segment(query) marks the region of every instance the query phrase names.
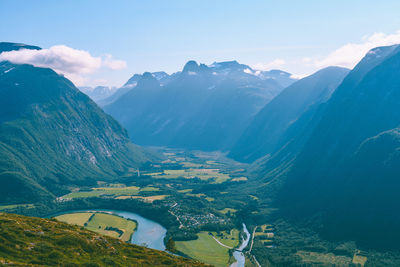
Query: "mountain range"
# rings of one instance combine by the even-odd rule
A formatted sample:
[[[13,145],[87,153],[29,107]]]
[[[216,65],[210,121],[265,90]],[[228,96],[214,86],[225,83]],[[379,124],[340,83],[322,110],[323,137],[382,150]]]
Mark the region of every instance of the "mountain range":
[[[89,97],[82,93],[68,80],[50,69],[35,67],[31,65],[16,65],[3,60],[0,64],[0,203],[28,203],[57,196],[69,192],[69,185],[88,185],[99,179],[109,180],[129,170],[144,165],[150,159],[147,153],[137,146],[132,144],[125,129],[115,120],[100,109]],[[0,47],[8,51],[22,48],[31,49],[31,47],[18,44],[1,43]]]
[[[262,109],[255,117],[236,144],[231,150],[229,156],[237,160],[245,162],[252,162],[267,155],[271,155],[292,141],[298,134],[300,130],[294,130],[303,126],[300,125],[308,122],[303,115],[311,116],[318,106],[327,101],[333,92],[350,70],[337,67],[328,67],[296,82],[286,88]]]
[[[89,185],[98,180],[109,180],[151,162],[152,156],[142,148],[132,144],[131,140],[141,145],[228,152],[228,156],[236,160],[252,164],[251,183],[256,186],[258,195],[262,200],[270,198],[280,217],[310,226],[325,238],[339,240],[354,240],[363,246],[379,249],[398,248],[400,217],[396,211],[399,204],[400,142],[400,47],[396,45],[371,49],[353,70],[337,67],[328,67],[300,80],[294,80],[289,73],[277,70],[267,72],[254,70],[248,66],[234,61],[213,63],[209,66],[192,61],[187,62],[182,71],[170,75],[164,72],[136,74],[113,94],[103,96],[107,88],[94,89],[101,97],[93,96],[109,115],[65,78],[52,70],[28,65],[16,65],[6,61],[0,62],[0,203],[30,203],[64,194],[74,185]],[[40,49],[39,47],[0,42],[0,52],[22,49]]]
[[[347,70],[330,68],[319,72],[330,71],[338,72],[335,80],[329,88],[320,83],[321,98],[316,98],[305,106],[292,98],[291,103],[295,103],[292,111],[282,104],[283,109],[275,107],[278,113],[273,111],[274,104],[305,79],[290,86],[261,111],[246,132],[231,154],[238,159],[251,161],[258,159],[254,164],[260,178],[267,185],[276,184],[276,193],[275,204],[281,216],[312,226],[325,238],[339,240],[354,240],[362,246],[380,249],[398,248],[400,218],[395,211],[400,202],[398,195],[400,184],[398,180],[400,158],[399,150],[399,136],[400,116],[397,111],[400,100],[400,47],[396,46],[380,47],[370,50],[356,67],[347,74]],[[303,93],[294,99],[301,99],[307,95]],[[258,141],[257,145],[253,145],[253,140]],[[312,86],[306,86],[311,90]]]
[[[295,81],[290,74],[281,71],[261,72],[255,71],[248,66],[235,61],[214,63],[209,66],[190,61],[184,66],[182,71],[169,76],[162,72],[139,75],[134,75],[121,90],[127,91],[110,104],[104,106],[104,110],[121,122],[127,129],[133,141],[141,145],[151,145],[175,147],[208,151],[229,149],[237,140],[251,119],[261,108],[278,94],[287,85]],[[130,90],[125,89],[132,86]]]
[[[400,232],[397,228],[400,222],[400,218],[393,209],[400,204],[398,193],[400,184],[398,180],[398,128],[400,124],[400,116],[397,111],[400,100],[400,51],[399,46],[373,48],[365,57],[350,73],[332,96],[321,119],[296,160],[280,196],[281,208],[293,216],[300,214],[323,214],[323,225],[322,230],[327,236],[352,238],[377,247],[385,247],[398,246],[397,242]]]
[[[116,93],[117,89],[116,87],[101,86],[91,87],[88,86],[78,87],[79,90],[87,95],[94,101],[97,103],[99,103],[104,100],[110,97],[115,93]]]

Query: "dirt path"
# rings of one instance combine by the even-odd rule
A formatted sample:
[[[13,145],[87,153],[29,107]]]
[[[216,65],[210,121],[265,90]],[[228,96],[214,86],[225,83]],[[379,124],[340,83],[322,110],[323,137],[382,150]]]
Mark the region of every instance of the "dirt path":
[[[178,221],[180,225],[179,228],[180,230],[183,226],[183,225],[181,221],[178,216],[176,216],[173,212],[169,210],[169,213],[176,217],[176,218]]]
[[[226,245],[222,243],[217,239],[213,236],[212,236],[215,241],[220,245],[229,249],[233,249],[233,248]]]
[[[250,254],[253,246],[254,240],[255,232],[258,226],[256,226],[253,231],[252,236],[251,245],[249,251]]]

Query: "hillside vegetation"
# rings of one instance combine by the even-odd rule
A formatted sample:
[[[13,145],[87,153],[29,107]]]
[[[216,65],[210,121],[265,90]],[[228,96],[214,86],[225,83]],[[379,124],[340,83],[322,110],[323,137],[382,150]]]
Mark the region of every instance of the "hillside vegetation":
[[[0,213],[0,264],[23,266],[52,266],[56,265],[61,266],[204,266],[204,264],[163,252],[129,244],[117,239],[101,235],[87,230],[81,227],[59,222],[54,219],[43,219],[32,217],[28,217],[12,214]]]
[[[364,58],[348,75],[334,93],[313,132],[297,157],[292,169],[288,174],[287,181],[279,195],[278,202],[282,212],[292,218],[309,218],[324,236],[335,239],[348,239],[355,240],[364,246],[382,249],[399,248],[398,239],[400,235],[398,228],[400,218],[395,211],[400,201],[398,193],[400,186],[398,179],[399,170],[398,135],[397,129],[400,124],[400,114],[398,110],[400,98],[400,81],[399,77],[400,55],[400,46],[374,48]],[[319,215],[321,219],[318,223],[313,217]]]
[[[30,65],[16,65],[3,60],[0,64],[0,204],[29,203],[50,198],[68,193],[70,185],[89,185],[99,178],[110,180],[149,161],[149,156],[142,149],[130,143],[126,130],[116,121],[105,113],[88,97],[82,93],[68,80],[50,69],[34,67]]]

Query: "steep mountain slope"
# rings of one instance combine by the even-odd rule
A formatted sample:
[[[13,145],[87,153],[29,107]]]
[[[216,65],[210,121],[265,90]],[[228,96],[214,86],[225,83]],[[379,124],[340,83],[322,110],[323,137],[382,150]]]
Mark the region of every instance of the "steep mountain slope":
[[[400,46],[373,48],[345,79],[330,99],[319,122],[296,160],[284,186],[280,193],[278,203],[286,215],[293,218],[310,218],[318,215],[321,219],[315,225],[325,235],[332,238],[349,238],[354,239],[367,246],[376,247],[399,247],[397,240],[400,236],[400,217],[393,209],[400,204],[398,193],[400,186],[398,179],[398,127],[400,123],[400,114],[397,110],[400,102]]]
[[[0,264],[18,266],[136,266],[205,266],[204,264],[180,257],[174,256],[168,253],[126,243],[114,238],[103,236],[84,229],[84,228],[64,223],[51,219],[45,219],[2,213],[0,213]]]
[[[298,133],[294,133],[288,136],[287,134],[292,125],[307,111],[320,104],[328,100],[332,93],[348,73],[347,69],[336,67],[329,67],[296,82],[284,90],[269,103],[257,114],[252,122],[232,149],[229,156],[237,160],[247,162],[251,162],[268,154],[272,154],[287,143],[290,139]]]
[[[154,145],[206,150],[221,150],[229,148],[236,140],[252,117],[268,102],[283,89],[274,79],[262,79],[248,72],[252,71],[248,66],[240,64],[235,61],[216,63],[210,66],[189,61],[185,66],[182,72],[175,74],[173,79],[167,83],[163,84],[150,73],[145,73],[135,87],[110,105],[105,106],[105,110],[119,120],[128,130],[132,139],[139,144],[148,145]]]
[[[49,198],[65,193],[69,185],[78,184],[90,184],[95,180],[110,179],[123,172],[146,163],[149,159],[140,148],[130,143],[127,133],[115,120],[98,108],[96,104],[80,91],[68,80],[49,69],[34,67],[30,65],[15,65],[4,61],[0,63],[0,203],[31,203],[40,199]]]

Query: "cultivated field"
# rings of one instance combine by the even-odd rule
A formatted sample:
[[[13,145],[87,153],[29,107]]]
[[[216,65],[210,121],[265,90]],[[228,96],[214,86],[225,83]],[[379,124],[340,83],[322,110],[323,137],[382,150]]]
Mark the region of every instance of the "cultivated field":
[[[338,256],[332,253],[323,253],[304,251],[298,251],[296,254],[301,257],[303,262],[312,265],[325,265],[348,266],[351,264],[352,260],[351,258],[344,256]]]
[[[177,249],[190,257],[215,266],[227,267],[229,260],[229,249],[217,243],[213,238],[208,232],[202,232],[198,234],[198,239],[190,241],[176,241],[176,247]]]
[[[232,214],[236,212],[238,210],[231,208],[225,208],[219,211],[219,212],[223,214],[227,214],[228,212],[232,213]]]
[[[135,186],[125,186],[121,187],[101,187],[93,188],[89,191],[83,191],[73,192],[66,195],[61,198],[68,199],[78,198],[97,197],[107,196],[109,197],[128,196],[132,196],[137,195],[141,192],[149,192],[158,191],[159,189],[160,188],[150,187],[146,187],[142,188]]]
[[[142,199],[143,201],[151,203],[152,202],[156,200],[163,200],[170,195],[155,195],[153,196],[145,196],[147,197],[141,196],[119,196],[115,199]]]
[[[222,231],[218,233],[216,232],[212,232],[213,236],[223,244],[230,247],[234,248],[238,246],[239,244],[239,230],[235,229],[230,230],[232,231],[225,232],[227,231]]]
[[[57,220],[65,222],[69,224],[73,224],[81,226],[85,226],[84,225],[94,213],[86,212],[79,212],[81,213],[77,213],[65,214],[55,217]]]
[[[219,169],[201,168],[202,169],[194,168],[187,168],[189,169],[170,170],[168,169],[161,172],[143,174],[151,176],[155,178],[172,179],[176,179],[180,178],[191,179],[196,178],[207,181],[212,179],[214,183],[222,183],[232,178],[227,174],[221,173]]]
[[[112,214],[97,212],[96,213],[90,212],[79,212],[75,213],[65,214],[55,217],[57,220],[65,222],[71,224],[75,224],[81,226],[98,233],[113,237],[118,238],[124,241],[129,241],[137,226],[136,222]]]

